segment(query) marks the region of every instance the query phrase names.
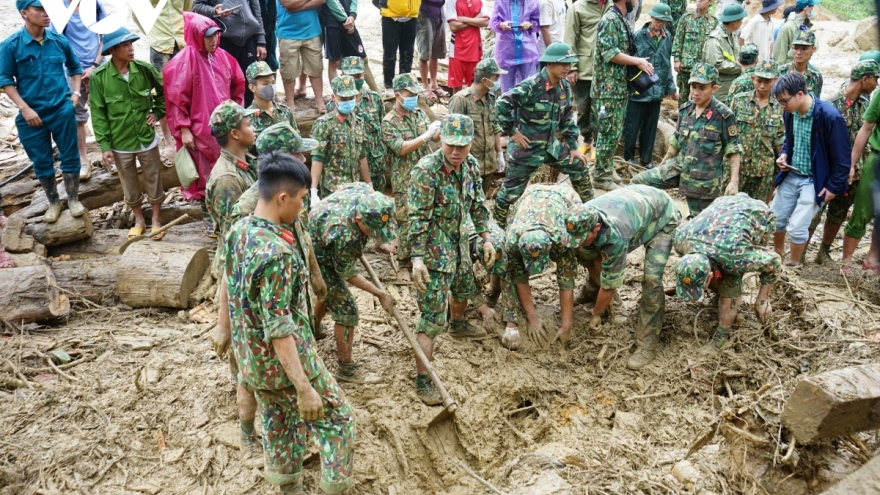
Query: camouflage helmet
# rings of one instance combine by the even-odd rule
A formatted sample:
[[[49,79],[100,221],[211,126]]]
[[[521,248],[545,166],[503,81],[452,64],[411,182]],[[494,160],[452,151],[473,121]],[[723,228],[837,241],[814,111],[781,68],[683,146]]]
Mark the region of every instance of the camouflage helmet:
[[[507,74],[508,72],[500,67],[496,60],[490,57],[482,60],[475,66],[475,77],[479,78],[486,77],[490,77],[497,74]]]
[[[676,291],[678,296],[688,301],[695,301],[700,298],[702,294],[707,281],[711,274],[711,264],[709,258],[702,254],[694,253],[683,256],[675,266],[676,286]]]
[[[466,115],[458,114],[449,114],[443,117],[440,130],[441,140],[442,143],[453,146],[464,146],[470,144],[473,138],[474,132],[474,124],[472,118]]]
[[[753,43],[747,43],[741,47],[739,58],[739,62],[746,65],[751,65],[756,63],[757,59],[759,53],[757,45]]]
[[[403,90],[407,90],[415,94],[419,94],[423,92],[423,88],[418,82],[415,76],[410,73],[398,74],[393,80],[392,85],[394,91],[398,92]]]
[[[578,59],[570,45],[560,42],[555,42],[548,46],[539,60],[540,62],[551,63],[575,63]]]
[[[595,226],[599,219],[599,215],[595,208],[586,204],[578,204],[566,212],[565,217],[565,225],[568,236],[566,244],[568,248],[579,248],[588,235]]]
[[[350,56],[348,57],[344,57],[341,62],[341,72],[346,75],[352,75],[361,74],[365,72],[364,62],[362,58],[357,56]]]
[[[766,59],[759,62],[755,68],[753,75],[760,78],[769,79],[777,79],[779,71],[779,66],[774,60],[770,59]]]
[[[354,79],[349,75],[342,75],[334,78],[331,82],[331,87],[334,94],[344,98],[355,97],[358,93],[358,89],[356,88]]]
[[[803,45],[816,46],[816,36],[814,32],[809,30],[799,31],[793,40],[792,39],[791,45]]]
[[[227,136],[233,129],[237,128],[241,121],[246,117],[259,111],[255,109],[245,109],[235,102],[231,100],[226,100],[218,105],[211,114],[210,121],[212,135],[216,138]]]
[[[522,234],[519,239],[518,244],[525,267],[528,273],[532,275],[540,274],[546,269],[550,262],[550,249],[552,245],[552,240],[548,233],[542,230],[531,230]]]
[[[246,78],[248,82],[252,82],[260,77],[274,75],[275,73],[265,61],[258,61],[249,65],[246,70]]]
[[[257,153],[261,154],[273,151],[279,151],[291,154],[309,152],[317,148],[319,142],[313,139],[302,138],[297,130],[290,126],[289,122],[280,122],[265,129],[258,137],[255,144]]]
[[[851,80],[856,81],[864,77],[876,77],[880,76],[880,64],[873,60],[865,60],[863,61],[859,61],[853,68],[851,72]]]
[[[364,223],[370,230],[374,238],[383,243],[388,242],[395,238],[398,226],[394,218],[394,204],[391,199],[378,192],[370,192],[361,196],[356,205],[356,212]]]
[[[704,63],[697,63],[692,69],[688,84],[695,82],[701,84],[717,84],[719,77],[718,71],[714,66]]]

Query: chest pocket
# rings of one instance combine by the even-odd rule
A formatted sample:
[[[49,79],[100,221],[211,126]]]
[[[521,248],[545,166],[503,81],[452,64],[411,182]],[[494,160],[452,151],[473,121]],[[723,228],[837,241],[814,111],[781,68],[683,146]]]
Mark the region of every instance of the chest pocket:
[[[35,58],[27,58],[16,61],[16,69],[17,71],[16,78],[17,80],[38,78],[41,73],[40,60]]]
[[[453,182],[448,182],[439,189],[435,195],[435,210],[442,219],[449,220],[453,220],[459,217],[461,205],[461,201],[459,195],[459,191],[455,188],[458,186]]]
[[[148,88],[144,89],[139,89],[131,88],[130,91],[132,98],[132,106],[136,109],[149,111],[152,106],[152,102],[151,89]]]
[[[118,117],[122,117],[128,114],[131,107],[122,95],[112,95],[105,99],[108,111],[111,116]]]
[[[46,77],[65,77],[66,73],[64,65],[65,57],[56,55],[52,56],[44,57],[43,76]]]
[[[701,130],[697,132],[698,149],[701,154],[708,157],[716,153],[716,150],[720,151],[720,132],[716,131]]]

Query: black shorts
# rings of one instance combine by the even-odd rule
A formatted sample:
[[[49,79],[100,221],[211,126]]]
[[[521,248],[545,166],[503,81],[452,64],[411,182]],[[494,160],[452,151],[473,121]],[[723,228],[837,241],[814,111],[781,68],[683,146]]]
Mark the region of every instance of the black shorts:
[[[340,60],[345,57],[354,56],[365,58],[366,53],[357,28],[352,34],[348,34],[344,28],[334,27],[324,27],[324,49],[325,59],[330,60]]]

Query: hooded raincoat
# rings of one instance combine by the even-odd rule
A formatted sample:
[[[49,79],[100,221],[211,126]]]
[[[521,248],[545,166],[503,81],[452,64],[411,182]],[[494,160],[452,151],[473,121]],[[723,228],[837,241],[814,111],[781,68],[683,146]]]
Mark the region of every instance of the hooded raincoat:
[[[494,50],[494,58],[503,69],[510,69],[517,65],[529,64],[536,65],[540,56],[538,51],[537,34],[540,28],[539,4],[537,0],[495,0],[493,10],[488,27],[496,33],[496,42]],[[502,31],[498,25],[506,21],[511,21],[514,28],[510,31]],[[519,27],[522,23],[527,21],[532,23],[530,30],[525,30]]]
[[[240,104],[244,102],[245,78],[237,62],[229,53],[218,47],[213,54],[206,53],[204,34],[208,28],[218,26],[214,20],[191,12],[184,12],[184,38],[187,45],[164,67],[163,74],[167,119],[179,151],[182,146],[181,128],[188,127],[194,136],[195,148],[189,150],[196,165],[200,178],[181,191],[187,200],[202,200],[205,195],[206,183],[214,164],[220,156],[220,148],[215,138],[211,135],[210,116],[214,109],[223,101],[231,99]]]

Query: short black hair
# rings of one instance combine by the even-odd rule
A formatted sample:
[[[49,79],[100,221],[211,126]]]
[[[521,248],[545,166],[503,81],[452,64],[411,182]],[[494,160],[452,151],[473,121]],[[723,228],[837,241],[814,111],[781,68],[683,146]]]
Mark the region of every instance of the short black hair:
[[[222,136],[218,136],[216,135],[222,132],[221,128],[213,126],[212,125],[211,130],[212,136],[214,136],[218,144],[221,148],[225,148],[228,143],[229,139],[229,135],[231,134],[231,130]],[[244,120],[244,118],[232,129],[241,130],[241,125]]]
[[[258,189],[260,198],[267,201],[272,199],[281,190],[293,195],[303,188],[308,188],[311,184],[311,177],[309,169],[300,161],[287,153],[276,151],[271,151],[260,155],[258,162]]]
[[[774,84],[772,90],[772,94],[774,98],[777,98],[784,93],[790,96],[795,96],[799,92],[808,93],[805,77],[797,72],[789,72],[779,77]]]

